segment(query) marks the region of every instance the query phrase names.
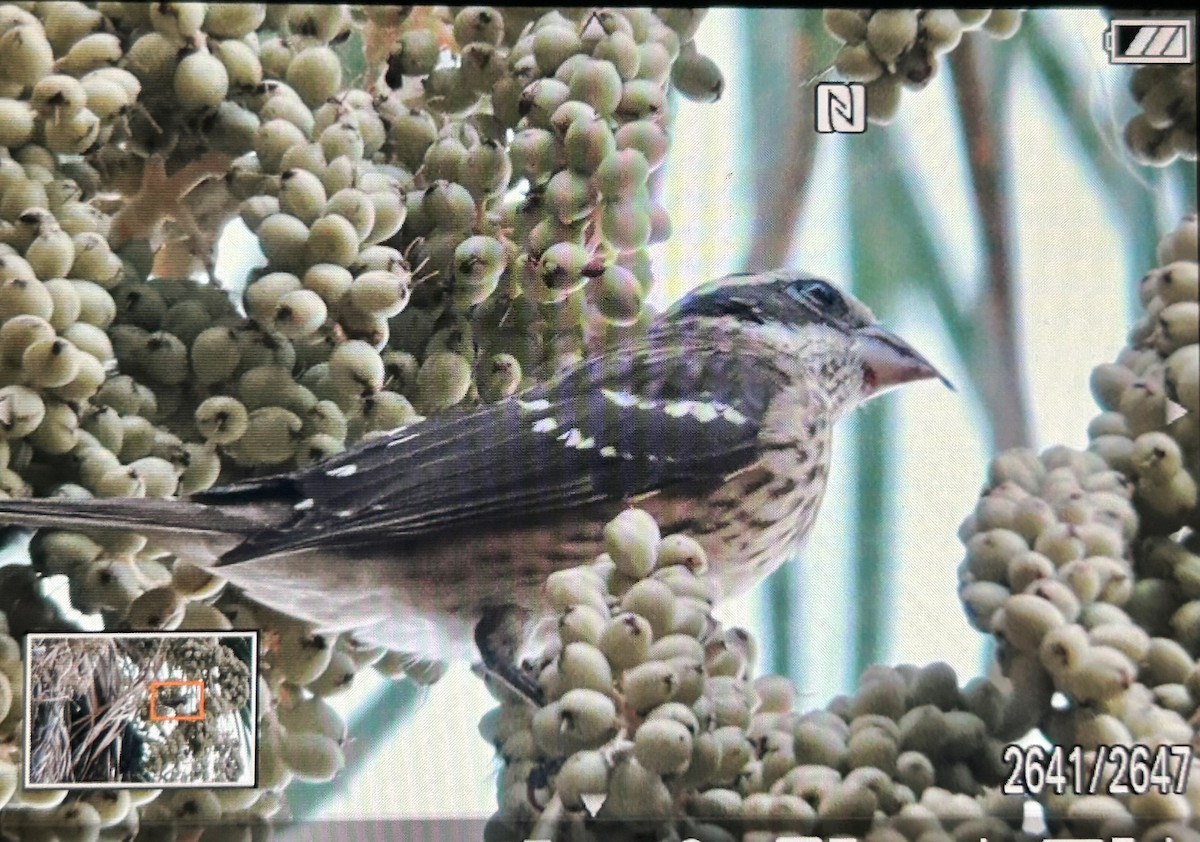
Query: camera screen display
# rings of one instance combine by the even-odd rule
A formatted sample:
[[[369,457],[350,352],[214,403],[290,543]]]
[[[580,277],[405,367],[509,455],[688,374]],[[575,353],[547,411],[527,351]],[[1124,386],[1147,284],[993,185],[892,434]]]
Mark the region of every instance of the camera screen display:
[[[978,842],[1186,842],[1200,836],[1200,386],[1194,13],[1100,8],[944,9],[395,6],[324,4],[67,2],[0,4],[0,842],[195,842],[358,838],[506,842]]]

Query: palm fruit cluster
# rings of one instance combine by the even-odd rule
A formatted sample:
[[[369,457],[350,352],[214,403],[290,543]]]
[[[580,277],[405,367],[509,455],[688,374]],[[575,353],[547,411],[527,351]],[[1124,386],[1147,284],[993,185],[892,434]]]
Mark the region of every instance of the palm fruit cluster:
[[[1091,386],[1102,412],[1090,423],[1088,450],[1053,447],[1040,454],[1018,448],[995,458],[980,501],[959,530],[967,552],[959,571],[961,599],[974,626],[998,639],[996,665],[1023,700],[1019,732],[1036,727],[1052,744],[1084,747],[1085,766],[1093,769],[1101,746],[1200,746],[1200,554],[1197,482],[1200,478],[1200,349],[1197,345],[1197,222],[1193,213],[1159,243],[1160,266],[1140,279],[1138,291],[1143,310],[1116,362],[1093,370]],[[1186,790],[1087,794],[1043,795],[1050,830],[1073,830],[1082,835],[1191,838],[1200,827],[1200,761],[1193,760]]]
[[[1135,160],[1140,163],[1155,166],[1166,166],[1179,158],[1195,162],[1197,153],[1196,106],[1196,69],[1194,63],[1186,65],[1150,65],[1139,67],[1130,78],[1130,89],[1139,110],[1124,127],[1124,139]]]
[[[648,321],[644,300],[653,283],[647,247],[668,237],[670,220],[647,186],[671,146],[665,108],[669,89],[705,102],[721,95],[721,73],[693,42],[704,12],[676,10],[432,8],[363,10],[340,5],[66,3],[0,5],[0,346],[0,493],[8,495],[167,496],[322,459],[355,442],[458,404],[501,399],[527,384],[542,367],[577,358],[589,344],[625,337]],[[201,570],[163,555],[141,537],[42,531],[31,544],[29,578],[67,576],[71,605],[116,630],[263,628],[263,716],[297,707],[268,728],[259,754],[272,772],[255,791],[165,795],[154,817],[272,816],[290,778],[327,779],[342,765],[340,737],[329,736],[325,697],[342,691],[363,666],[429,683],[445,666],[360,646],[349,635],[327,636],[247,602]],[[244,221],[266,257],[242,289],[227,289],[212,274],[219,234],[233,218]],[[15,630],[46,628],[53,604],[36,594],[24,603]],[[67,809],[79,800],[17,794],[21,808]],[[20,732],[19,704],[3,719],[9,738]]]
[[[1,7],[0,37],[12,43],[0,81],[0,194],[0,493],[15,495],[171,496],[266,470],[283,470],[324,458],[361,439],[457,405],[509,396],[546,365],[577,358],[589,344],[627,336],[650,318],[643,301],[653,282],[646,247],[669,234],[669,219],[646,185],[670,148],[664,106],[670,86],[698,100],[719,96],[721,77],[693,40],[703,12],[631,10],[501,11],[486,7],[362,11],[343,6],[100,3],[70,4]],[[190,608],[172,585],[172,569],[137,537],[88,537],[51,533],[39,537],[34,554],[40,573],[68,575],[74,607],[135,628],[174,628]],[[187,278],[212,267],[218,232],[236,216],[256,235],[265,259],[239,293]],[[355,55],[366,70],[354,80],[344,68]]]
[[[646,187],[670,147],[664,111],[667,85],[698,101],[719,97],[722,76],[692,41],[703,13],[566,9],[565,14],[483,8],[361,12],[342,6],[66,3],[0,9],[0,37],[10,49],[0,73],[0,329],[4,377],[0,393],[0,491],[7,494],[168,495],[198,490],[261,469],[283,469],[322,458],[361,438],[456,404],[511,395],[541,363],[580,353],[584,342],[645,323],[644,297],[652,283],[646,246],[667,236],[669,221]],[[19,768],[7,741],[20,732],[20,649],[6,646],[5,756],[0,759],[0,805],[39,824],[126,839],[144,817],[157,831],[217,817],[245,823],[277,814],[290,779],[327,780],[342,767],[345,726],[326,701],[366,666],[428,684],[445,666],[360,646],[349,636],[323,637],[293,620],[247,603],[199,569],[163,557],[139,538],[44,532],[36,536],[23,577],[67,575],[74,607],[103,617],[107,628],[180,629],[263,628],[260,775],[257,789],[87,796],[16,791]],[[237,216],[255,233],[266,260],[241,294],[185,278],[211,268],[219,231]],[[45,627],[53,605],[35,594],[18,607],[21,629]],[[366,53],[366,78],[352,81],[343,68],[348,46]],[[530,187],[518,201],[505,194],[524,180]]]
[[[606,525],[606,551],[592,565],[552,574],[546,588],[559,616],[542,652],[525,663],[546,696],[538,708],[496,686],[500,705],[485,715],[479,730],[496,748],[504,765],[498,783],[499,808],[484,833],[487,840],[554,839],[629,839],[770,840],[781,834],[856,837],[883,840],[950,838],[1016,839],[1023,816],[1020,799],[999,793],[1005,770],[1000,752],[1025,703],[1015,692],[986,677],[961,686],[949,665],[870,667],[853,695],[835,698],[825,710],[801,711],[793,684],[781,676],[754,676],[756,642],[744,629],[724,628],[713,616],[705,553],[696,540],[681,534],[661,536],[652,517],[631,508]]]
[[[24,686],[24,668],[20,644],[9,632],[7,618],[0,612],[0,809],[9,802],[16,790],[19,778],[18,755],[16,740],[21,735]]]
[[[1190,161],[1196,161],[1196,69],[1194,62],[1188,64],[1150,64],[1137,67],[1130,77],[1129,88],[1138,109],[1125,125],[1124,136],[1126,146],[1138,163],[1153,166],[1165,166],[1180,158]],[[1109,17],[1138,19],[1161,17],[1178,19],[1184,15],[1177,10],[1111,9]]]
[[[139,838],[139,829],[144,827],[139,820],[139,809],[160,795],[161,790],[93,790],[69,793],[65,790],[26,790],[19,784],[21,769],[15,761],[8,763],[0,757],[0,804],[10,798],[3,814],[3,828],[8,837],[21,842],[48,842],[55,839],[64,842],[111,842]]]
[[[1020,28],[1023,10],[1018,9],[827,9],[822,16],[826,30],[842,43],[833,66],[844,80],[865,83],[867,117],[870,122],[882,125],[890,124],[898,113],[903,89],[922,91],[936,75],[943,55],[955,49],[968,32],[981,31],[996,39],[1010,39]]]

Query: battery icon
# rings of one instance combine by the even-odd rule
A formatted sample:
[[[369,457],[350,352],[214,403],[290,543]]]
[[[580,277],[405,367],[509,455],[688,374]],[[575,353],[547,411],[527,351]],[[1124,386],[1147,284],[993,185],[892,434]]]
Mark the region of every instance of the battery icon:
[[[1193,21],[1189,19],[1150,18],[1146,19],[1114,19],[1104,34],[1104,46],[1111,64],[1190,64],[1194,61],[1193,42]]]

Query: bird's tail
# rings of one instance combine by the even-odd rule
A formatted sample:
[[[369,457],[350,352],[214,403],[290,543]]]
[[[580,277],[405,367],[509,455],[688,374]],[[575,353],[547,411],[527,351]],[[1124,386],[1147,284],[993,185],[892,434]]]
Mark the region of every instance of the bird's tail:
[[[272,516],[251,506],[221,506],[168,498],[98,498],[88,499],[40,498],[0,500],[0,524],[39,528],[49,528],[90,532],[126,531],[142,534],[164,549],[192,557],[199,555],[197,560],[214,559],[240,543],[248,536],[274,525]]]

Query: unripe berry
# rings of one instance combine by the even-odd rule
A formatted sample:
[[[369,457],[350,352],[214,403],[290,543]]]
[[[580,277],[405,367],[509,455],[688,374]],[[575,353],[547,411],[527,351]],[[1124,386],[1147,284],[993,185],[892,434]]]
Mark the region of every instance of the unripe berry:
[[[216,57],[206,51],[197,51],[187,56],[180,61],[174,75],[174,89],[179,106],[187,112],[191,112],[214,108],[224,100],[229,88],[229,75],[223,63]]]
[[[292,59],[287,68],[286,80],[310,108],[315,108],[336,94],[342,88],[342,69],[340,60],[331,48],[322,44],[305,48]]]

